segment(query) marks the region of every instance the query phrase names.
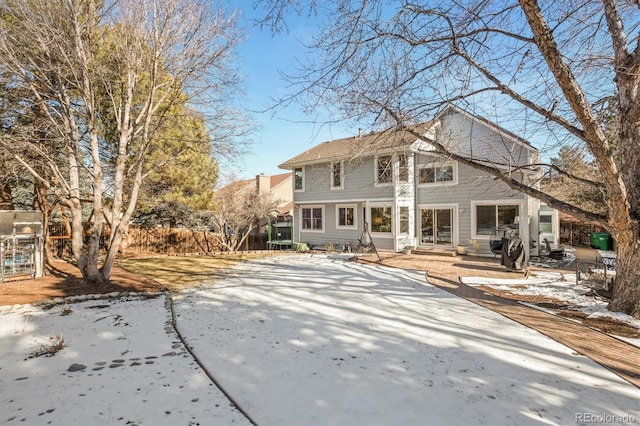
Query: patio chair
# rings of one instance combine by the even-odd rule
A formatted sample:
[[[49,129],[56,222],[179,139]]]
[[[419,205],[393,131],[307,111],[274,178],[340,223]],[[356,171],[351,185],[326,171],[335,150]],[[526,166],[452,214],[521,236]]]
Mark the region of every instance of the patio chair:
[[[564,255],[564,248],[562,247],[558,247],[552,248],[547,238],[544,238],[543,240],[545,251],[545,255],[553,259],[562,259]]]

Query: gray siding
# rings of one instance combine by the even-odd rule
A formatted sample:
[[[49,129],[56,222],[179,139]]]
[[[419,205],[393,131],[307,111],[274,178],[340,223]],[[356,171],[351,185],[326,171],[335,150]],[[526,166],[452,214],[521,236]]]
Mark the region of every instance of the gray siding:
[[[320,232],[300,230],[300,214],[301,208],[295,207],[294,230],[296,234],[295,240],[301,242],[322,247],[329,243],[335,244],[339,247],[346,243],[351,244],[354,250],[357,245],[358,240],[362,231],[362,205],[358,204],[356,210],[356,217],[357,229],[336,229],[336,203],[333,204],[323,204],[324,208],[324,232]]]
[[[432,205],[456,205],[458,212],[458,243],[467,245],[471,236],[472,201],[514,200],[517,204],[527,196],[511,189],[505,184],[469,166],[457,164],[457,185],[435,184],[417,187],[417,206]],[[433,157],[424,155],[417,155],[418,171],[420,165],[433,164]],[[488,241],[480,241],[480,253],[489,254]],[[418,215],[417,222],[421,221]]]
[[[344,162],[343,189],[331,189],[331,163],[308,165],[304,167],[304,191],[298,191],[294,193],[295,202],[300,203],[322,201],[361,201],[375,199],[389,199],[393,197],[394,191],[393,186],[384,186],[376,187],[375,182],[374,157],[368,157],[363,159]]]
[[[522,206],[520,213],[523,219],[527,217],[531,208],[528,197],[511,189],[505,184],[469,166],[455,164],[457,181],[453,184],[442,184],[420,185],[418,181],[420,166],[439,163],[443,164],[442,160],[423,152],[414,155],[415,200],[413,190],[403,199],[402,194],[396,193],[396,186],[375,186],[375,156],[343,162],[343,189],[331,189],[332,168],[330,162],[304,166],[304,191],[294,191],[294,240],[322,247],[329,243],[337,244],[338,248],[347,242],[355,249],[362,234],[365,217],[364,207],[367,202],[384,201],[389,204],[398,202],[415,206],[415,224],[418,243],[421,230],[419,211],[421,206],[450,206],[453,210],[453,218],[456,229],[452,238],[454,244],[468,244],[471,237],[474,202],[488,202],[500,200]],[[506,135],[501,135],[482,121],[472,119],[460,113],[449,111],[440,117],[442,126],[437,133],[438,141],[463,154],[478,159],[506,165],[527,165],[537,153],[533,148]],[[319,205],[324,207],[324,230],[320,232],[301,231],[301,206]],[[357,204],[357,227],[353,229],[336,228],[336,204],[351,204]],[[372,234],[377,249],[393,249],[395,240],[391,235],[387,238]],[[480,254],[490,254],[488,236],[479,236]],[[526,223],[521,225],[522,238],[528,238],[529,231]]]
[[[310,246],[315,246],[319,248],[324,248],[326,244],[331,243],[335,245],[337,250],[340,250],[344,244],[350,244],[353,251],[355,251],[364,228],[364,212],[363,203],[356,203],[356,228],[351,229],[341,228],[337,228],[337,211],[336,206],[344,203],[318,203],[324,207],[324,231],[322,232],[300,230],[301,218],[301,206],[294,207],[294,241],[306,243]],[[375,246],[380,249],[393,249],[393,238],[382,238],[373,236]]]
[[[331,243],[335,245],[338,250],[345,244],[350,244],[353,250],[355,251],[364,228],[364,203],[356,203],[356,228],[337,228],[337,211],[336,206],[344,203],[318,203],[324,207],[324,232],[300,230],[301,218],[301,206],[294,207],[294,241],[306,243],[312,246],[316,246],[323,248],[326,244]],[[376,247],[380,249],[393,249],[393,237],[385,238],[372,235]]]
[[[441,117],[442,128],[437,134],[437,141],[448,147],[453,151],[472,158],[476,160],[508,165],[525,165],[531,162],[530,156],[535,152],[533,148],[504,135],[499,134],[483,122],[469,118],[461,114],[450,111]]]

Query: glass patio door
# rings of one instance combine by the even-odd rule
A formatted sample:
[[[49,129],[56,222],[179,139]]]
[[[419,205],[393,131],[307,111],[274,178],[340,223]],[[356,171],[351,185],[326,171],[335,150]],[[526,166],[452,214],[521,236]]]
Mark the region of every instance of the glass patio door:
[[[421,209],[421,233],[420,244],[435,245],[452,246],[453,242],[452,238],[453,234],[453,210],[448,208]]]

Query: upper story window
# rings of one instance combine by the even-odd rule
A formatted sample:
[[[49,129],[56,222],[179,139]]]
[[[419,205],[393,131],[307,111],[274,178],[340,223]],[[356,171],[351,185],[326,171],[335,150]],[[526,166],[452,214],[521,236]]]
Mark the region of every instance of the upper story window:
[[[343,164],[340,160],[339,162],[335,162],[331,164],[331,189],[343,189]]]
[[[406,155],[404,154],[399,154],[398,157],[398,178],[399,182],[408,182],[409,180],[409,174],[408,159]]]
[[[392,155],[382,155],[376,157],[376,183],[380,185],[385,185],[392,184],[393,180],[393,170]]]
[[[440,183],[451,184],[455,184],[457,180],[455,163],[450,163],[448,164],[438,164],[420,165],[418,169],[418,184],[424,185]]]
[[[323,222],[324,210],[324,206],[309,206],[301,208],[301,229],[308,231],[324,231]]]
[[[294,190],[297,191],[304,191],[304,168],[302,167],[297,167],[299,168],[294,168]]]

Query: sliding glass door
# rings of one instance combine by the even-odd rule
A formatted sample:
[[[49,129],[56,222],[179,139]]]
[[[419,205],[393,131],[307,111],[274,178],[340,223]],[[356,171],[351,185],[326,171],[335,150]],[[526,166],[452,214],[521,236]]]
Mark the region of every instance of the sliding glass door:
[[[453,209],[449,208],[427,208],[421,210],[421,234],[420,244],[432,245],[453,246]]]

